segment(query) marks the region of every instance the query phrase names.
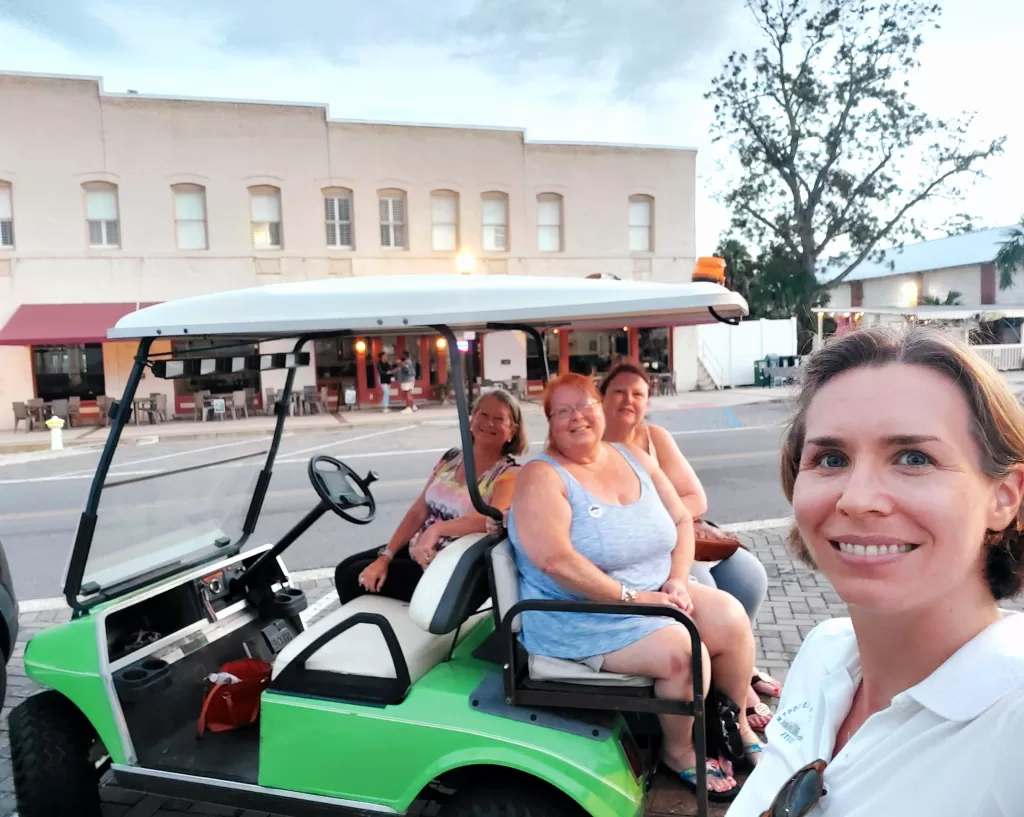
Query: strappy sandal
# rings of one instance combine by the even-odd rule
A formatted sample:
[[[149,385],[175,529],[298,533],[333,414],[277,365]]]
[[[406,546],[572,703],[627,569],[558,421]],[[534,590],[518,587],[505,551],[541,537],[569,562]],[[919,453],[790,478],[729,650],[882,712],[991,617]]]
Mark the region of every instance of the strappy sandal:
[[[757,741],[748,742],[744,740],[744,759],[752,771],[755,768],[759,761],[760,756],[763,752],[763,745]]]
[[[774,717],[774,714],[769,706],[763,702],[759,702],[758,704],[752,707],[747,707],[745,711],[748,722],[752,728],[759,732],[763,732],[764,730]],[[763,722],[759,725],[751,720],[753,718],[761,718]]]
[[[780,697],[782,689],[782,684],[766,673],[758,670],[751,680],[751,685],[756,692],[771,697]]]

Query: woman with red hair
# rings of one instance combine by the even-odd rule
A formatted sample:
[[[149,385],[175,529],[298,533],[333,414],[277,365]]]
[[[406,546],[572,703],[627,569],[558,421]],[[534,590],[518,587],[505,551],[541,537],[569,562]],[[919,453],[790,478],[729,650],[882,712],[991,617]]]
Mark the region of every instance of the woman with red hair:
[[[726,593],[690,582],[689,573],[694,551],[693,519],[669,480],[649,455],[629,446],[604,442],[605,421],[600,396],[590,378],[570,373],[548,383],[543,407],[550,423],[547,450],[525,466],[517,479],[507,530],[517,560],[520,598],[633,602],[676,606],[693,617],[701,632],[706,693],[713,672],[718,687],[735,701],[743,701],[752,676],[755,650],[752,629],[742,605]],[[586,663],[595,669],[653,677],[658,697],[685,699],[692,696],[689,634],[682,625],[667,617],[531,611],[522,613],[521,642],[530,653]],[[663,764],[684,783],[695,787],[696,773],[691,718],[662,714]],[[737,782],[713,759],[708,764],[708,787],[712,799],[732,799]],[[762,748],[741,710],[738,721],[749,762],[755,763]]]

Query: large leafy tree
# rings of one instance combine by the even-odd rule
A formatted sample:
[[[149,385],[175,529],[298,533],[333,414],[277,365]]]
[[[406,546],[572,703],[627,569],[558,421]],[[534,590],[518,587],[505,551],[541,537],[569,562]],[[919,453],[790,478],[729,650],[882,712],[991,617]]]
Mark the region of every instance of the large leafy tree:
[[[923,31],[936,27],[941,5],[917,0],[747,0],[765,43],[751,54],[732,52],[707,96],[714,104],[713,137],[728,143],[738,160],[738,176],[721,198],[732,210],[734,230],[760,247],[777,247],[797,263],[807,280],[813,280],[821,258],[839,258],[823,286],[836,285],[867,257],[880,257],[879,246],[899,246],[906,237],[922,238],[914,208],[939,195],[955,199],[960,193],[959,183],[980,175],[984,160],[1002,151],[1004,137],[974,146],[968,136],[971,118],[935,119],[914,105],[908,94],[910,72],[917,67]]]

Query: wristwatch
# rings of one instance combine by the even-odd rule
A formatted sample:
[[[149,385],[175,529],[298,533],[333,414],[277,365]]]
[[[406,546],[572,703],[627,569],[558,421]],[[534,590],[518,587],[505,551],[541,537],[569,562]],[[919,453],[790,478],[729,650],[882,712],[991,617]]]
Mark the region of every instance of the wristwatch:
[[[378,557],[383,557],[389,561],[393,559],[393,553],[388,549],[387,545],[383,545],[378,551]]]
[[[632,588],[627,587],[625,584],[621,584],[621,589],[620,600],[624,602],[635,602],[638,595],[638,591]]]

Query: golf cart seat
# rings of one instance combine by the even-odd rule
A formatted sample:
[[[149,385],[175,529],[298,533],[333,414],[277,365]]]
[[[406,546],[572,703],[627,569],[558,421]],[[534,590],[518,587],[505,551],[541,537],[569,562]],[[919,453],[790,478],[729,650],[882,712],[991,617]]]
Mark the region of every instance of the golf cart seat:
[[[587,602],[561,602],[542,600],[520,601],[518,572],[511,544],[506,538],[491,549],[489,559],[496,613],[498,621],[506,699],[516,705],[606,709],[686,715],[694,715],[694,701],[659,699],[654,696],[654,681],[651,677],[602,671],[575,661],[529,654],[517,638],[522,626],[519,611],[526,609],[557,609],[569,612],[621,613],[670,616],[685,625],[692,639],[700,639],[695,623],[679,610],[648,605],[602,604]],[[698,640],[694,651],[698,658],[693,670],[699,679],[701,653]]]
[[[489,540],[485,534],[477,533],[459,538],[445,547],[422,575],[410,602],[367,593],[359,595],[297,636],[278,654],[272,669],[271,689],[330,698],[392,704],[402,701],[411,686],[446,659],[455,645],[485,613],[478,612],[488,595],[484,571],[484,553]]]
[[[529,678],[533,681],[602,686],[653,687],[654,680],[648,677],[597,670],[579,662],[538,655],[528,655],[526,665]],[[519,602],[518,575],[511,544],[507,538],[492,549],[490,556],[496,596],[496,606],[502,617]],[[512,631],[517,634],[521,631],[521,618],[518,614],[512,624]]]

